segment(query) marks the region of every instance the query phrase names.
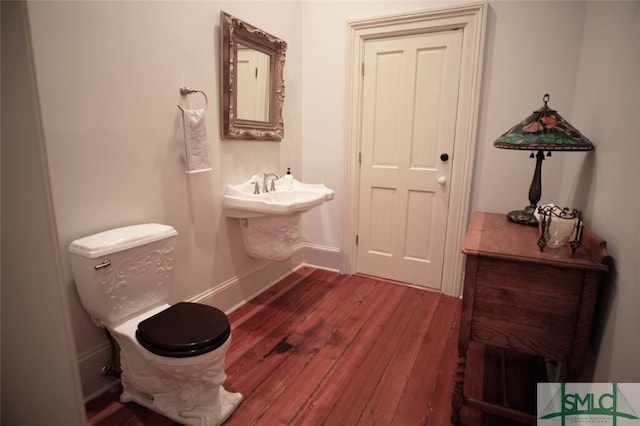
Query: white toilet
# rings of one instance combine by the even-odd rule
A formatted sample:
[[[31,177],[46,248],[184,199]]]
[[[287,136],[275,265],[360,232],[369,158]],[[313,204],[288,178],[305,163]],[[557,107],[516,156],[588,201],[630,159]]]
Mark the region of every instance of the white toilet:
[[[198,426],[222,424],[242,401],[242,394],[227,392],[222,385],[225,380],[224,361],[231,339],[231,331],[228,319],[222,311],[207,305],[183,302],[169,306],[167,301],[173,276],[177,232],[171,226],[151,223],[118,228],[89,236],[73,241],[69,248],[73,273],[82,304],[97,325],[107,328],[120,347],[123,392],[120,398],[123,402],[133,401],[182,424]]]

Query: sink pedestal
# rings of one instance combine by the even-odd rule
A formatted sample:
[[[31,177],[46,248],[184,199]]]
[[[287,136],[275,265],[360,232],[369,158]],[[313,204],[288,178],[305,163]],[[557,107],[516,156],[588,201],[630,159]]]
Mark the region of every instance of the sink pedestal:
[[[289,259],[293,254],[295,244],[299,238],[299,225],[301,214],[290,214],[292,215],[263,216],[241,219],[241,229],[243,241],[247,253],[251,258],[274,261],[284,261]]]

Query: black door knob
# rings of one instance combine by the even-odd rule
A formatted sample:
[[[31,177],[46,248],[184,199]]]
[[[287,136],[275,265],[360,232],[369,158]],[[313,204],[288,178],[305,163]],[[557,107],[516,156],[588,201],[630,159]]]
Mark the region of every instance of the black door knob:
[[[441,154],[440,159],[444,162],[448,161],[449,157],[450,156],[446,153],[442,153],[444,154]]]

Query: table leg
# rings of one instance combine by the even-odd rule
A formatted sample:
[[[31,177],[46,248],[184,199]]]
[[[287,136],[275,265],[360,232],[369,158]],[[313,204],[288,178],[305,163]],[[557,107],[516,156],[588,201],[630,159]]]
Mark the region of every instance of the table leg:
[[[461,425],[460,413],[464,399],[464,381],[467,357],[467,348],[459,348],[459,354],[456,371],[455,383],[452,398],[452,404],[451,421],[453,425]]]

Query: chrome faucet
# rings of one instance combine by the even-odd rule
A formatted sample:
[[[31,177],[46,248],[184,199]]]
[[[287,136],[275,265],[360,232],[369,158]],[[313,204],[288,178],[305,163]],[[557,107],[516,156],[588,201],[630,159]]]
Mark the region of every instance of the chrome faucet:
[[[263,188],[262,192],[265,193],[270,191],[274,191],[276,190],[275,185],[275,180],[280,178],[279,174],[273,173],[264,173]],[[271,180],[271,184],[269,190],[267,187],[268,180],[270,177],[274,177]]]

